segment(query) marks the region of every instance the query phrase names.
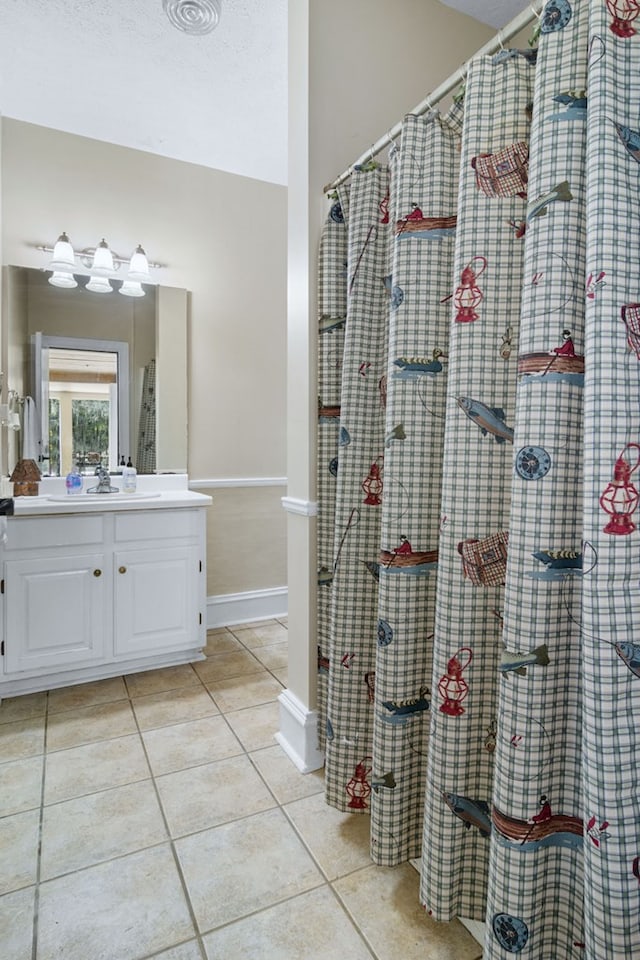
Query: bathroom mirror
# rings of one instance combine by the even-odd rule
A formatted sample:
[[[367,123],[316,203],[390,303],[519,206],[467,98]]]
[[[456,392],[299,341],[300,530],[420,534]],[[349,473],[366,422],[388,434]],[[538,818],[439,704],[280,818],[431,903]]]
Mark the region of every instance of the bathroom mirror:
[[[3,473],[10,473],[23,451],[25,441],[23,397],[33,398],[38,420],[39,465],[43,475],[65,475],[72,463],[79,464],[84,473],[93,473],[99,464],[113,470],[130,458],[140,473],[187,471],[187,389],[186,385],[187,291],[174,288],[145,286],[144,298],[122,297],[115,288],[111,294],[94,294],[83,288],[87,278],[77,276],[78,286],[71,289],[55,287],[48,283],[49,272],[10,265],[5,269],[2,326],[2,367],[5,373],[2,396],[11,411],[17,405],[23,429],[2,431]]]

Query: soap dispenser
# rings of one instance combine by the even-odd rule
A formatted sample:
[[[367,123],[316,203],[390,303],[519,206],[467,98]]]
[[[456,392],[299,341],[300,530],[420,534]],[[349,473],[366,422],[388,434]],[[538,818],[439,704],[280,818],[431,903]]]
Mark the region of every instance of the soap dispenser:
[[[82,491],[83,483],[83,479],[78,467],[75,464],[65,478],[65,485],[67,494],[72,495],[80,494]]]
[[[132,464],[131,458],[129,457],[128,461],[122,472],[122,491],[125,493],[133,493],[136,491],[137,481],[137,474],[135,469]]]

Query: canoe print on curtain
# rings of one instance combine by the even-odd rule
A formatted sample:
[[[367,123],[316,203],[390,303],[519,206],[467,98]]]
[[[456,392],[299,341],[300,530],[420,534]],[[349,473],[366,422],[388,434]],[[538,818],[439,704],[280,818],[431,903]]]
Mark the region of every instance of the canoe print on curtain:
[[[421,644],[410,618],[425,615],[406,587],[403,601],[390,574],[380,589],[374,739],[344,762],[341,789],[345,809],[373,809],[373,858],[385,864],[411,850],[413,822],[398,787],[418,782],[426,750],[421,900],[436,919],[469,916],[487,920],[483,957],[500,960],[516,954],[528,960],[624,960],[640,956],[640,795],[638,789],[640,690],[640,324],[640,8],[634,0],[551,0],[542,8],[539,60],[506,51],[472,61],[466,89],[453,272],[448,276],[449,343],[436,376],[447,375],[431,682],[418,685],[413,666],[384,652],[403,636],[410,660]],[[395,508],[397,484],[419,489],[400,446],[411,440],[410,395],[401,377],[389,387],[384,468],[364,495],[382,499],[382,525],[354,555],[370,575],[383,557],[408,569],[415,553],[432,549]],[[390,346],[386,368],[414,371],[430,362],[425,350],[396,348],[394,338],[408,335],[410,292],[396,242],[391,282]],[[418,711],[430,715],[430,731],[411,770],[405,767],[403,719],[382,732],[383,710],[401,717]],[[423,196],[406,216],[407,232],[417,237],[424,226]],[[353,744],[370,731],[358,721],[339,733]],[[369,476],[379,440],[373,440],[357,470]],[[374,590],[365,607],[355,607],[369,636]],[[423,480],[428,497],[438,482],[435,471]],[[379,439],[378,408],[371,429]],[[337,522],[345,529],[346,502]],[[370,272],[374,289],[381,266]],[[329,709],[343,719],[336,699]]]
[[[391,309],[387,373],[387,410],[385,436],[385,487],[383,499],[380,562],[378,640],[375,673],[375,705],[371,816],[372,859],[390,866],[420,855],[427,744],[432,696],[431,675],[440,508],[440,487],[448,358],[450,278],[452,274],[457,200],[461,107],[455,107],[446,118],[434,113],[425,118],[407,116],[403,123],[395,191],[394,250],[389,284]]]
[[[421,896],[427,908],[438,920],[461,916],[484,919],[485,911],[497,687],[501,660],[501,633],[513,459],[513,441],[523,246],[521,232],[527,209],[527,174],[520,158],[528,156],[530,113],[535,68],[530,57],[513,52],[473,61],[466,82],[454,268],[449,297],[451,323],[443,467],[430,738],[423,837]],[[487,176],[494,178],[489,190]]]
[[[331,601],[325,746],[326,766],[325,786],[327,802],[341,810],[357,813],[369,813],[371,789],[373,713],[368,684],[374,671],[377,628],[378,560],[383,486],[385,482],[385,376],[389,299],[388,292],[390,219],[388,170],[384,167],[357,172],[351,182],[348,206],[347,307],[341,389]]]
[[[489,885],[487,958],[503,958],[505,949],[529,957],[571,957],[583,954],[574,945],[582,942],[582,822],[580,732],[581,659],[579,655],[582,577],[594,562],[593,549],[582,542],[582,428],[584,381],[586,73],[588,6],[581,4],[566,27],[543,35],[537,61],[529,173],[529,193],[520,334],[518,348],[518,388],[514,435],[514,464],[503,634],[504,662],[500,667],[495,776],[491,816],[493,833]],[[590,288],[592,296],[602,297],[602,282]],[[562,194],[566,199],[544,200]]]

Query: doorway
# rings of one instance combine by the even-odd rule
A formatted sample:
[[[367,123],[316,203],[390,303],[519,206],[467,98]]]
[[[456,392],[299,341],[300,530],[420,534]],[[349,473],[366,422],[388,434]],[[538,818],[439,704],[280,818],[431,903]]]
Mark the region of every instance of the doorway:
[[[33,338],[36,403],[41,416],[42,432],[41,472],[53,476],[64,476],[76,465],[82,473],[93,474],[99,465],[111,471],[117,468],[122,453],[129,450],[129,418],[128,385],[129,377],[128,344],[120,341],[101,341],[77,338],[50,337],[35,333]]]

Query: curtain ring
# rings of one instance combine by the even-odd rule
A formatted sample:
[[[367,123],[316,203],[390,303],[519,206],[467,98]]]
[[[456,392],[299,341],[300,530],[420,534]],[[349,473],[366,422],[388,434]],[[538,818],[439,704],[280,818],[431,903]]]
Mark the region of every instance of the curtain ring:
[[[373,142],[370,147],[370,162],[373,162],[374,158],[376,154],[375,148],[375,144]]]
[[[499,42],[500,51],[503,52],[505,50],[503,41],[502,30],[500,30],[497,36],[498,44]]]
[[[530,3],[530,8],[534,16],[537,20],[541,20],[540,19],[541,14],[537,11],[536,10],[533,4],[534,3]]]

